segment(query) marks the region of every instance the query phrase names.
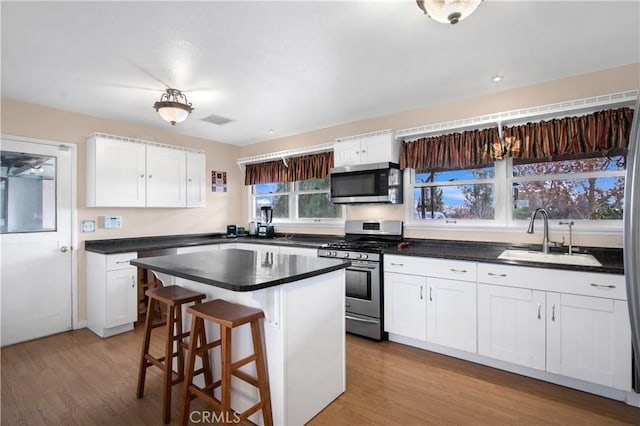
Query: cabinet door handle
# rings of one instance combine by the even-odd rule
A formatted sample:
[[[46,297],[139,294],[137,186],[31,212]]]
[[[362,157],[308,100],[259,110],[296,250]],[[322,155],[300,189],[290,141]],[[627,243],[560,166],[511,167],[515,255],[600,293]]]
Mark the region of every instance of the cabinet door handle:
[[[552,305],[552,321],[555,321],[555,305],[556,304]]]
[[[505,277],[508,275],[503,273],[502,274],[498,274],[490,272],[488,272],[489,277],[490,276],[497,277]]]
[[[404,264],[400,263],[398,263],[390,262],[390,265],[395,266],[404,266]]]
[[[148,178],[152,178],[152,177],[151,173],[148,177]]]
[[[131,277],[132,285],[131,287],[134,288],[135,286],[135,279],[133,276]]]
[[[429,292],[429,301],[433,301],[432,296],[432,287],[430,287]]]
[[[362,153],[366,153],[366,150],[362,149],[361,152]]]
[[[614,285],[606,285],[602,284],[590,283],[590,286],[594,287],[603,288],[613,289],[617,287]]]
[[[420,299],[423,300],[423,285],[420,285]]]
[[[463,269],[459,269],[451,268],[450,269],[451,272],[460,273],[467,273],[467,270]]]
[[[122,261],[116,261],[116,264],[127,264],[131,261],[129,260],[126,260]]]
[[[141,173],[140,178],[144,178],[144,176],[146,175],[142,174]]]
[[[539,301],[537,304],[538,311],[537,312],[537,318],[540,319],[541,319],[541,304]]]

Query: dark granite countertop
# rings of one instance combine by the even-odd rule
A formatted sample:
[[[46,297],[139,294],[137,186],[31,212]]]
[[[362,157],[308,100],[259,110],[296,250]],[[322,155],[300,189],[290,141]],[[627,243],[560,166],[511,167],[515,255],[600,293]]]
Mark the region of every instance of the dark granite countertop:
[[[580,247],[580,253],[590,253],[602,263],[601,267],[504,260],[497,259],[501,252],[508,248],[539,251],[541,245],[522,245],[503,243],[442,240],[414,239],[408,238],[409,247],[400,250],[394,247],[385,250],[385,254],[392,254],[497,263],[544,268],[624,274],[622,248],[612,248]],[[290,235],[276,234],[276,238],[269,239],[245,236],[234,238],[227,238],[221,233],[178,235],[98,240],[85,240],[85,250],[103,254],[111,254],[203,245],[233,243],[244,243],[316,248],[323,244],[343,238],[341,236],[300,234]],[[567,247],[561,248],[566,253]]]
[[[256,237],[242,236],[235,238],[226,238],[225,234],[219,233],[201,234],[178,235],[143,237],[114,239],[92,240],[85,241],[85,250],[101,254],[112,254],[130,252],[134,252],[203,245],[231,243],[244,243],[291,246],[316,248],[328,242],[343,238],[338,236],[308,235],[296,235],[295,238],[279,234],[274,238],[269,239]]]
[[[244,292],[262,289],[289,283],[316,276],[348,267],[351,262],[339,259],[317,258],[306,256],[269,253],[259,253],[254,251],[235,249],[213,252],[202,252],[142,258],[129,261],[132,265],[233,291]]]
[[[441,240],[405,239],[409,243],[409,247],[400,249],[395,247],[386,249],[385,254],[452,259],[506,264],[553,269],[573,270],[619,274],[624,274],[623,257],[622,249],[610,248],[580,247],[579,253],[588,253],[594,256],[602,265],[601,267],[532,262],[497,259],[504,249],[512,249],[540,251],[540,245],[518,245],[506,243],[459,241]],[[564,247],[558,250],[566,252],[568,248]]]

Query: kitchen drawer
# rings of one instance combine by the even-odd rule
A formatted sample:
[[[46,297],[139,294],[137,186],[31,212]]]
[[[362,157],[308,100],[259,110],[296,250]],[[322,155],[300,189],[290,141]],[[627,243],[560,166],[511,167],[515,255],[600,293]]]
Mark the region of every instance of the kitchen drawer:
[[[137,252],[129,252],[127,253],[112,254],[106,256],[106,269],[107,271],[123,269],[132,267],[129,262],[132,259],[137,259]]]
[[[384,257],[384,271],[440,278],[476,282],[476,263],[474,262],[443,259],[426,258],[410,256],[405,256],[389,255]]]
[[[478,282],[506,286],[532,288],[531,289],[574,294],[623,300],[627,300],[625,279],[623,275],[553,269],[536,268],[496,264],[478,263]]]

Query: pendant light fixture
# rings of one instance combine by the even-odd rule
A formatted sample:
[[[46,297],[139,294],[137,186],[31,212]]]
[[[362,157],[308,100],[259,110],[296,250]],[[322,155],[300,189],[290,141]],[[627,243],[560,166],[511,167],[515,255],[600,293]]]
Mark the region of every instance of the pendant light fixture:
[[[173,125],[183,122],[193,110],[192,104],[188,102],[186,97],[180,90],[168,88],[166,90],[162,95],[160,100],[156,102],[153,106],[162,118]]]
[[[464,19],[477,9],[477,8],[483,0],[416,0],[418,7],[424,11],[429,17],[440,23],[446,23],[455,24]]]

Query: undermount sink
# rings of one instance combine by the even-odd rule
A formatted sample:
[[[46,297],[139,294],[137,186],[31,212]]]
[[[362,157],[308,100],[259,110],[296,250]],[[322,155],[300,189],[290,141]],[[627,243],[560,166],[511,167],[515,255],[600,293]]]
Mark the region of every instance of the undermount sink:
[[[602,264],[593,256],[589,254],[576,254],[548,253],[546,254],[540,251],[517,250],[507,249],[502,252],[497,259],[548,263],[587,266],[602,266]]]

